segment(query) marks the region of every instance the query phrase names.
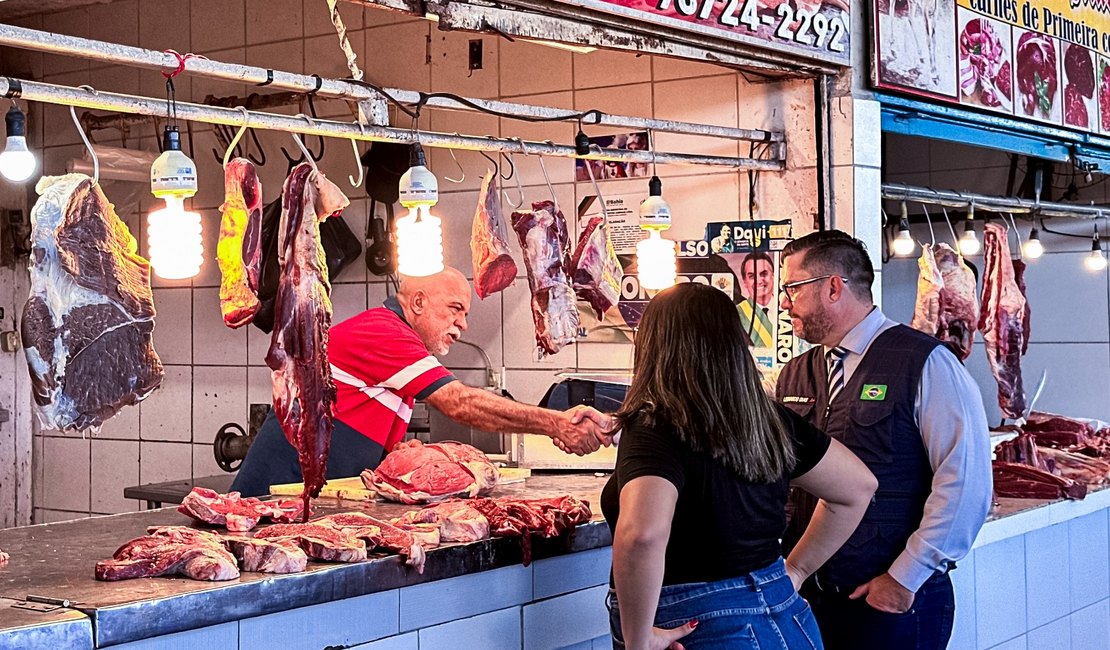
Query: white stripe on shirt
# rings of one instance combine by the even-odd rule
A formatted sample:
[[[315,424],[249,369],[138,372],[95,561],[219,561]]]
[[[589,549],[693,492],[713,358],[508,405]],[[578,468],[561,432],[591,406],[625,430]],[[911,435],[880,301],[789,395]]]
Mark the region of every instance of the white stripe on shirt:
[[[375,400],[398,415],[406,424],[411,420],[412,408],[407,405],[401,397],[384,385],[369,386],[363,381],[332,364],[331,369],[333,379],[356,388],[370,398]]]
[[[399,390],[405,387],[409,383],[424,373],[441,365],[437,358],[431,355],[411,364],[394,375],[379,384],[394,390]]]

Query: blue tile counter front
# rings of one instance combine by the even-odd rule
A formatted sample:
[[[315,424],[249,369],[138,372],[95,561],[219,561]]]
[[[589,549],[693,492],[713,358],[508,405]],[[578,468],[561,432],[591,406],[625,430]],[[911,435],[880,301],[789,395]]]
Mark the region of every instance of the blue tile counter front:
[[[0,570],[0,598],[18,599],[33,594],[71,601],[71,608],[57,611],[67,619],[47,621],[57,634],[69,634],[63,643],[21,643],[15,635],[19,630],[0,615],[0,649],[11,647],[164,649],[189,648],[250,650],[254,648],[315,649],[324,647],[395,648],[514,648],[609,647],[604,594],[608,579],[611,537],[596,504],[606,477],[587,475],[532,476],[525,483],[500,487],[497,496],[540,498],[569,494],[590,502],[595,518],[556,539],[532,539],[533,563],[524,567],[520,540],[503,538],[465,544],[449,544],[429,551],[423,575],[405,567],[398,556],[382,554],[358,564],[310,563],[307,572],[289,575],[245,573],[236,581],[203,582],[180,578],[157,578],[98,583],[92,576],[96,561],[109,558],[123,542],[143,534],[148,526],[185,525],[189,519],[173,510],[163,509],[20,528],[0,530],[0,547],[11,555],[11,562]],[[412,505],[314,502],[315,515],[364,508],[381,517],[395,517]],[[81,627],[84,635],[76,634],[64,625]]]

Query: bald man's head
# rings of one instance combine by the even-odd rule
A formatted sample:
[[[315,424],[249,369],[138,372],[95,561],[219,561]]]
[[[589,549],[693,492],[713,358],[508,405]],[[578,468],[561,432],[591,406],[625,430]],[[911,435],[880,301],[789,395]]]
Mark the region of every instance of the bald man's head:
[[[403,276],[397,297],[407,320],[433,355],[445,355],[451,346],[467,328],[466,320],[471,304],[471,287],[465,276],[457,269],[447,267],[441,272],[430,276],[418,277]]]

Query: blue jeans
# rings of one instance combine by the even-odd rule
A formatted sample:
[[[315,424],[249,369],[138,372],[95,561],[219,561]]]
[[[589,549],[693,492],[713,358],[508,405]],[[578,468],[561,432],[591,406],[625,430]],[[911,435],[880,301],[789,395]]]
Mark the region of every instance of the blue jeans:
[[[782,650],[824,650],[820,633],[808,603],[793,589],[781,558],[770,565],[744,576],[715,582],[672,585],[662,588],[654,622],[656,627],[675,628],[695,619],[699,621],[697,629],[679,641],[689,650],[739,649],[764,650],[771,648]],[[610,589],[608,602],[613,650],[625,650],[615,589]]]

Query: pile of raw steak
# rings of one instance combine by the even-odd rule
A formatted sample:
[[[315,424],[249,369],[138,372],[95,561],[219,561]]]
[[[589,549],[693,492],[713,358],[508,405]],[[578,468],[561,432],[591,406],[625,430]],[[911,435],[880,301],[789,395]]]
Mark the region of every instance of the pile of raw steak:
[[[1023,498],[1053,499],[1060,498],[1083,499],[1089,487],[1100,487],[1110,482],[1110,428],[1096,430],[1091,422],[1043,412],[1033,412],[1026,423],[1019,428],[1017,437],[999,444],[994,463],[994,489],[999,496]]]
[[[588,503],[569,496],[544,499],[485,498],[443,501],[389,520],[358,511],[334,514],[303,523],[274,523],[255,532],[226,535],[216,531],[179,526],[150,528],[147,535],[128,541],[115,552],[112,559],[99,562],[94,569],[97,580],[120,580],[133,578],[180,575],[197,580],[230,580],[239,577],[239,572],[292,573],[306,570],[308,559],[330,562],[357,562],[367,560],[368,553],[379,550],[401,555],[407,565],[422,573],[427,550],[448,542],[468,543],[494,537],[520,537],[525,565],[531,562],[530,536],[555,537],[592,518]],[[203,521],[228,527],[244,526],[259,515],[279,522],[297,518],[297,501],[266,502],[195,490],[180,511]]]
[[[484,453],[470,445],[454,442],[424,444],[415,440],[396,448],[388,454],[376,470],[365,470],[360,477],[367,488],[377,491],[379,496],[388,500],[408,504],[432,503],[458,497],[469,498],[487,495],[497,486],[499,474],[497,469]]]

